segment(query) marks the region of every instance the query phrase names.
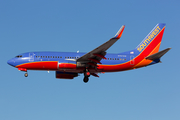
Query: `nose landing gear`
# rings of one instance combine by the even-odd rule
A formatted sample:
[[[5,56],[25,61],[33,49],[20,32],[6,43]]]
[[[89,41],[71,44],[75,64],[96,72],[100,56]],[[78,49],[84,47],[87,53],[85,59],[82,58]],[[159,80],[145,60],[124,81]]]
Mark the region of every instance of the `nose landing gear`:
[[[24,76],[27,77],[28,77],[28,73],[25,73]]]

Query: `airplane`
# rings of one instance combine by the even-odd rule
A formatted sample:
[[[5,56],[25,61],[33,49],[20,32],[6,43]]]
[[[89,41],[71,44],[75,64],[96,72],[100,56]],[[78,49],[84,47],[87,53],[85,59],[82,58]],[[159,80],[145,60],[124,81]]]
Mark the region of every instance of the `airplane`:
[[[121,38],[123,32],[125,27],[125,25],[122,26],[116,34],[116,35],[106,42],[98,47],[87,53],[73,52],[29,52],[17,55],[16,57],[11,59],[7,61],[8,64],[16,68],[20,71],[24,71],[25,72],[24,76],[27,77],[28,75],[27,70],[38,70],[51,71],[55,71],[56,78],[61,79],[72,79],[79,76],[79,74],[84,74],[84,78],[83,80],[86,84],[89,80],[89,77],[92,76],[99,77],[97,73],[116,72],[130,70],[147,66],[155,64],[161,62],[160,59],[164,54],[168,52],[171,48],[169,48],[159,51],[160,46],[162,38],[165,28],[165,23],[158,23],[151,31],[136,48],[129,51],[124,52],[115,54],[110,54],[106,52],[117,40]]]

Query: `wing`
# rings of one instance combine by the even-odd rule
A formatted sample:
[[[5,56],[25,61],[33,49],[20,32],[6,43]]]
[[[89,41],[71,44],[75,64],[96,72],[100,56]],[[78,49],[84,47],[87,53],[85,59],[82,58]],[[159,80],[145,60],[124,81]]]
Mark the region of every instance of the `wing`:
[[[92,67],[97,67],[97,63],[101,64],[101,59],[107,59],[104,57],[106,54],[106,50],[112,46],[121,36],[125,27],[124,25],[123,25],[116,34],[115,36],[108,41],[98,47],[93,50],[89,52],[77,59],[77,67],[79,64],[79,67],[83,67],[83,66],[87,67],[91,66]]]

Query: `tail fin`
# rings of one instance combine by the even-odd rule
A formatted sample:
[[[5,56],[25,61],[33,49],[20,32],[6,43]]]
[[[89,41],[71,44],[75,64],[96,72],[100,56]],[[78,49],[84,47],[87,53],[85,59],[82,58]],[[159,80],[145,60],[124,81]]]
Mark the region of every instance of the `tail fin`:
[[[151,55],[158,52],[160,47],[161,42],[165,27],[165,24],[164,23],[160,23],[156,25],[152,30],[143,40],[136,48],[138,54],[139,52],[139,54],[143,52],[146,52],[146,54]]]

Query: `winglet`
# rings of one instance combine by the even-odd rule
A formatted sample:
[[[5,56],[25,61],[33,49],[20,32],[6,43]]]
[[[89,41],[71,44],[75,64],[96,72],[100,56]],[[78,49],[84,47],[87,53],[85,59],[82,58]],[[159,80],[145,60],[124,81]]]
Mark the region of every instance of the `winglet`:
[[[123,25],[116,34],[113,38],[114,39],[119,39],[121,36],[124,30],[125,26],[126,25]]]

